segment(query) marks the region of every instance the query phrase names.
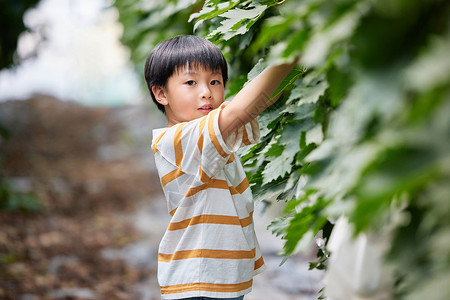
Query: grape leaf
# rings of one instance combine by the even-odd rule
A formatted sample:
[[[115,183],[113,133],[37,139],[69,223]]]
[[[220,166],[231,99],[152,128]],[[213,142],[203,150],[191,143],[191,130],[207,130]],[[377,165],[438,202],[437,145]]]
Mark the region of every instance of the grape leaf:
[[[211,32],[208,36],[209,38],[213,37],[217,35],[223,35],[222,38],[224,40],[228,40],[237,35],[246,33],[250,26],[252,24],[261,16],[267,7],[266,5],[255,5],[254,7],[247,9],[234,8],[223,13],[219,16],[225,18],[225,20],[220,21],[221,25],[217,29]],[[242,26],[248,24],[248,21],[254,21],[248,26]]]
[[[291,163],[293,159],[293,156],[289,157],[282,155],[284,156],[279,156],[270,161],[265,167],[263,173],[262,171],[263,177],[263,184],[266,184],[281,177],[285,176],[286,173],[290,172],[292,165]]]
[[[194,19],[198,19],[198,21],[200,21],[213,18],[222,14],[236,6],[240,1],[238,0],[236,1],[231,1],[216,3],[210,2],[212,1],[205,2],[205,4],[200,12],[191,14],[189,18],[188,22],[190,22]]]

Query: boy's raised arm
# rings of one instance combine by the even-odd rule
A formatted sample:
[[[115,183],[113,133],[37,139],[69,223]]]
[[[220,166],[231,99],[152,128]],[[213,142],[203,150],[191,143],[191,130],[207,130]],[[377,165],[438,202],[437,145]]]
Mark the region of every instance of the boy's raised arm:
[[[297,60],[289,64],[276,65],[268,67],[243,88],[223,110],[219,120],[219,126],[222,136],[225,138],[239,128],[249,122],[258,115],[265,109],[278,99],[278,97],[269,102],[270,98],[280,84],[296,64]]]

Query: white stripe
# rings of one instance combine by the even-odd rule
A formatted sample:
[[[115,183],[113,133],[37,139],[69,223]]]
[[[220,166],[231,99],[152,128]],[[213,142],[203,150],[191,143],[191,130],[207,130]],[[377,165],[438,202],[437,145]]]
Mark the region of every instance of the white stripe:
[[[235,250],[242,250],[247,251],[255,248],[255,243],[251,241],[255,238],[252,225],[243,228],[237,225],[229,225],[211,224],[203,224],[192,225],[184,229],[173,231],[167,231],[164,235],[164,243],[161,243],[159,249],[159,253],[168,254],[172,254],[176,251],[199,249]],[[201,241],[197,240],[200,235],[207,236],[207,238]]]
[[[254,205],[251,195],[251,191],[249,190],[242,195],[238,194],[231,196],[229,190],[217,189],[208,189],[199,192],[191,197],[185,198],[180,204],[171,222],[179,222],[194,216],[206,214],[219,215],[236,215],[240,219],[247,217],[249,213],[253,211]],[[231,197],[234,201],[224,200]],[[245,198],[241,196],[247,196]]]
[[[218,282],[226,284],[234,284],[238,282],[244,282],[252,279],[254,271],[254,259],[249,259],[233,260],[229,259],[223,260],[203,258],[204,259],[195,258],[187,260],[177,260],[170,263],[159,263],[158,270],[162,274],[171,274],[162,282],[158,282],[162,286],[191,283],[196,282],[207,282],[211,283]],[[208,265],[208,269],[204,270],[199,274],[197,270],[201,260]],[[221,272],[213,272],[219,276],[212,279],[209,270],[213,271],[220,270],[224,270]],[[238,278],[237,282],[231,279],[233,278]]]
[[[230,293],[226,293],[206,292],[202,292],[202,295],[204,295],[204,297],[217,298],[234,298],[247,294],[251,292],[252,288],[250,288],[237,293],[239,294]],[[197,291],[192,291],[190,292],[185,292],[181,294],[176,294],[176,298],[182,296],[182,299],[187,298],[195,297],[199,296]],[[172,294],[168,294],[170,295],[161,295],[161,299],[163,300],[174,299],[174,295]]]

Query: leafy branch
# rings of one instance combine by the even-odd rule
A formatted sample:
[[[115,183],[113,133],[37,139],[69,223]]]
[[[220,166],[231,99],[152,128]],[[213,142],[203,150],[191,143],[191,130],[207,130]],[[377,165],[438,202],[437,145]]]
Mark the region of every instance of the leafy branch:
[[[220,46],[230,65],[231,80],[227,88],[227,97],[232,98],[244,84],[268,65],[291,61],[300,55],[300,67],[293,71],[276,93],[283,91],[283,96],[259,117],[261,128],[261,143],[247,149],[242,157],[257,201],[286,201],[285,215],[274,221],[269,229],[286,239],[283,251],[286,255],[294,253],[321,233],[324,242],[322,254],[326,253],[326,244],[334,221],[341,216],[348,216],[356,235],[362,233],[375,233],[389,242],[384,263],[394,269],[398,281],[394,293],[395,299],[420,299],[440,294],[433,299],[449,298],[450,247],[445,234],[450,230],[450,158],[449,154],[450,144],[450,57],[447,53],[450,45],[450,2],[441,0],[434,1],[326,0],[282,1],[268,0],[194,1],[181,10],[174,2],[166,8],[157,5],[144,11],[123,6],[124,0],[116,0],[121,15],[126,16],[124,40],[132,49],[132,57],[139,66],[143,65],[142,50],[174,34],[193,33],[208,38]],[[162,11],[171,17],[169,23],[146,25],[141,15],[155,16]],[[328,254],[321,256],[313,267],[324,267]],[[133,6],[143,5],[139,0]]]

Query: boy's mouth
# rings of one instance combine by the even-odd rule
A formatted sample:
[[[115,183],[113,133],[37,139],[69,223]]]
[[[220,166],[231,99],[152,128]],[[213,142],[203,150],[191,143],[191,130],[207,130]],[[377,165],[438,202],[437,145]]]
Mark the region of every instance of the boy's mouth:
[[[204,113],[208,113],[213,110],[213,109],[212,105],[208,104],[203,105],[202,107],[198,108],[199,111]]]

